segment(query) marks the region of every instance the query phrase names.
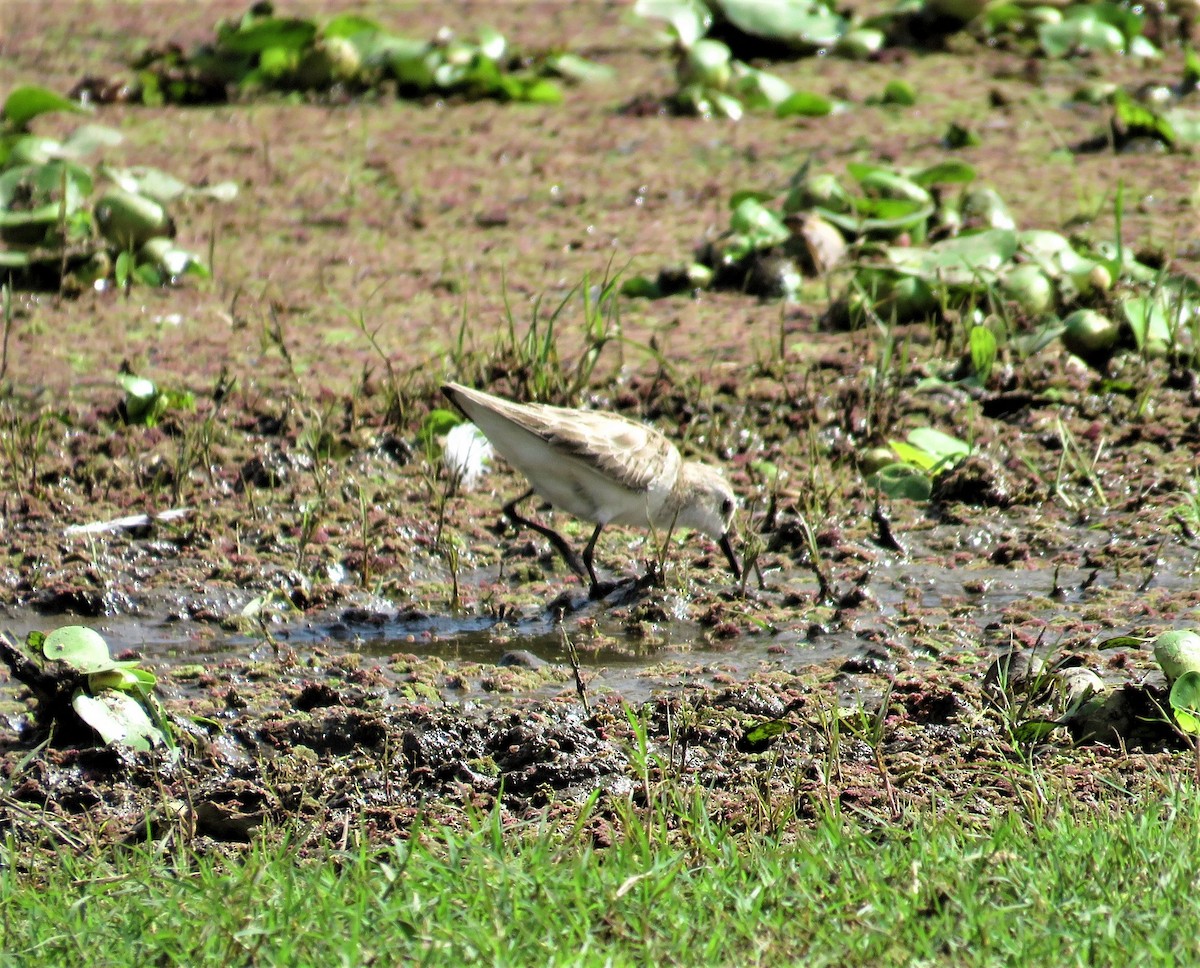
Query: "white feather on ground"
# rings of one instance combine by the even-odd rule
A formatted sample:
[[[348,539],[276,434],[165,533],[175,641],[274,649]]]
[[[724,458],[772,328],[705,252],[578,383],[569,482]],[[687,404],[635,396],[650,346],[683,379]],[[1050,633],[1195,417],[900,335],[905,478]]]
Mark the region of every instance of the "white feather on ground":
[[[473,423],[463,422],[450,430],[444,439],[442,455],[443,463],[452,475],[457,476],[463,489],[471,490],[489,470],[494,453],[493,447],[484,434]]]

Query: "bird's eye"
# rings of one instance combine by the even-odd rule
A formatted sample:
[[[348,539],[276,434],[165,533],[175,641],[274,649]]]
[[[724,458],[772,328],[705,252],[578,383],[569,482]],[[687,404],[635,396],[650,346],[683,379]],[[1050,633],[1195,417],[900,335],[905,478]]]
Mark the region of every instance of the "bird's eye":
[[[728,517],[733,513],[734,507],[733,501],[729,498],[724,498],[720,506],[721,516],[724,517]]]

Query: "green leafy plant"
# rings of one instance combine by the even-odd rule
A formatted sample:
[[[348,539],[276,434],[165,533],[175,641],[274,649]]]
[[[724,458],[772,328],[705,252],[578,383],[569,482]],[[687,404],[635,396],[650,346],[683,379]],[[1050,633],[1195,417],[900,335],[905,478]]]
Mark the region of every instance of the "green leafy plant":
[[[247,97],[264,90],[299,92],[364,91],[388,87],[405,97],[451,95],[471,99],[486,98],[556,104],[563,98],[555,77],[582,82],[608,76],[608,70],[575,54],[560,52],[527,57],[513,50],[504,35],[490,28],[479,29],[474,40],[463,39],[444,29],[429,41],[392,34],[373,21],[356,13],[344,13],[326,21],[276,15],[270,3],[256,3],[244,16],[217,23],[213,39],[186,52],[175,46],[147,48],[133,63],[137,81],[135,97],[145,104],[222,102],[232,97]]]
[[[82,107],[46,89],[27,85],[10,91],[0,114],[0,266],[35,284],[46,278],[68,291],[105,287],[115,280],[122,288],[133,282],[160,286],[187,276],[207,277],[208,271],[201,258],[173,242],[176,227],[167,207],[186,196],[231,200],[238,191],[233,182],[195,189],[156,169],[143,167],[123,169],[102,165],[94,169],[83,163],[86,157],[119,144],[123,136],[115,129],[93,124],[83,125],[61,140],[36,135],[29,130],[30,122],[45,114],[62,111],[81,112]]]
[[[723,234],[700,242],[689,265],[662,269],[656,279],[635,276],[621,289],[626,296],[649,298],[709,288],[735,290],[761,297],[812,300],[832,297],[825,320],[852,327],[867,322],[901,324],[931,320],[962,319],[972,378],[984,383],[1008,348],[1025,357],[1061,338],[1065,350],[1100,368],[1121,348],[1134,348],[1143,355],[1195,361],[1200,354],[1200,285],[1187,274],[1143,263],[1122,240],[1124,193],[1119,184],[1114,198],[1114,237],[1093,243],[1050,230],[1019,228],[1003,200],[992,188],[975,185],[976,169],[961,160],[952,160],[910,170],[861,161],[847,165],[846,178],[802,164],[784,188],[737,190],[730,198],[730,225]]]
[[[122,404],[122,414],[126,423],[154,427],[169,410],[194,410],[195,402],[194,395],[189,391],[164,391],[149,379],[128,373],[118,374],[117,383],[126,391]]]
[[[746,108],[774,110],[779,117],[795,115],[819,116],[831,113],[837,107],[831,99],[805,92],[794,92],[790,84],[775,75],[753,67],[734,57],[729,45],[721,40],[704,36],[713,23],[712,11],[698,0],[639,0],[634,12],[643,18],[666,21],[676,57],[678,89],[667,99],[672,108],[679,113],[740,119]],[[820,4],[804,4],[804,13],[815,9],[824,10]]]
[[[1200,735],[1200,671],[1189,670],[1178,677],[1172,685],[1169,696],[1169,701],[1180,729],[1189,734]]]
[[[973,452],[970,444],[935,429],[926,427],[915,429],[909,433],[907,441],[891,440],[889,445],[900,460],[886,465],[867,477],[867,483],[891,497],[922,501],[928,500],[932,493],[932,484],[935,478],[960,463]]]
[[[49,729],[73,716],[94,731],[104,743],[142,752],[157,748],[175,749],[173,727],[154,695],[155,676],[136,661],[115,661],[102,635],[85,626],[65,626],[46,634],[32,631],[26,640],[26,652],[19,651],[7,638],[0,639],[0,649],[15,678],[27,685],[39,700],[38,716]],[[40,666],[30,655],[41,658]]]
[[[1194,777],[1200,784],[1200,671],[1190,670],[1180,675],[1172,684],[1169,695],[1169,703],[1179,729],[1189,740],[1195,753],[1195,768]]]

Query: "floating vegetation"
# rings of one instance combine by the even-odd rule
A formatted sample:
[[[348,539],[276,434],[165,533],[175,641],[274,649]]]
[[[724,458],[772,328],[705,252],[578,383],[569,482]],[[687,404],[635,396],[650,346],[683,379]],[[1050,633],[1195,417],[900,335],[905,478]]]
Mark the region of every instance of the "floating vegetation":
[[[150,105],[215,103],[251,97],[265,91],[318,94],[359,94],[387,90],[408,98],[447,96],[556,104],[563,99],[559,80],[584,81],[608,77],[608,69],[566,51],[529,56],[513,49],[505,36],[489,28],[480,29],[471,40],[443,28],[431,39],[415,39],[392,33],[372,20],[351,12],[323,20],[276,15],[271,3],[257,3],[242,17],[218,22],[213,39],[186,51],[177,44],[148,47],[131,65],[135,73],[132,84],[81,82],[86,95],[100,99],[127,99]]]
[[[230,182],[205,187],[192,187],[159,170],[146,167],[117,168],[103,163],[94,168],[84,163],[87,157],[120,144],[123,135],[111,127],[83,124],[62,140],[32,134],[28,124],[43,114],[62,111],[82,112],[80,105],[38,86],[21,86],[10,92],[0,113],[0,270],[8,270],[21,285],[57,287],[68,293],[137,283],[154,286],[169,284],[189,276],[207,277],[210,271],[198,255],[175,243],[176,225],[169,208],[187,198],[233,199],[238,187]]]
[[[1095,243],[1043,229],[1019,229],[999,193],[973,183],[977,174],[969,164],[954,160],[923,168],[903,170],[871,163],[851,163],[846,178],[801,167],[783,191],[739,191],[730,198],[730,228],[718,237],[701,241],[687,267],[663,269],[655,280],[637,276],[625,283],[624,294],[651,298],[710,288],[738,290],[764,298],[817,299],[829,289],[839,294],[829,303],[825,318],[833,324],[855,326],[869,319],[891,324],[952,317],[962,323],[978,363],[989,354],[975,330],[997,330],[1026,355],[1061,337],[1065,349],[1100,368],[1123,345],[1149,356],[1182,355],[1195,361],[1200,323],[1200,286],[1190,277],[1141,260],[1119,239],[1124,194],[1116,193],[1116,239]]]

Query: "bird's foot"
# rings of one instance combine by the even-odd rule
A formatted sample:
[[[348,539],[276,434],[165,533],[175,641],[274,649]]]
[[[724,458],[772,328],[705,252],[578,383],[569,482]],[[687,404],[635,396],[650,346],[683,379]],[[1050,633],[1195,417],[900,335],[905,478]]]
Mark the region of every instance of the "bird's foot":
[[[620,582],[600,581],[594,581],[589,590],[589,599],[595,601],[605,599],[624,584]]]

